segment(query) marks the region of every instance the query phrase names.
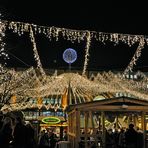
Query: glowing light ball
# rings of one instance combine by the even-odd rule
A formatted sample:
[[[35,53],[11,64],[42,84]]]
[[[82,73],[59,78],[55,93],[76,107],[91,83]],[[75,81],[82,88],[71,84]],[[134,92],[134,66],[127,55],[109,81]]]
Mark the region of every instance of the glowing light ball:
[[[77,57],[77,53],[74,49],[70,48],[69,48],[65,50],[63,54],[63,58],[66,63],[70,64],[76,61]]]

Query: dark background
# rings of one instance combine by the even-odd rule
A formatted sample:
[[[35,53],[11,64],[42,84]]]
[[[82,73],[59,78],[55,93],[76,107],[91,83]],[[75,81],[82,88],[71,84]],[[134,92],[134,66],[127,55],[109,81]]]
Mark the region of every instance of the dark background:
[[[47,2],[43,1],[10,1],[5,0],[0,2],[1,11],[3,15],[3,19],[10,20],[27,22],[36,24],[40,25],[60,27],[75,29],[89,30],[93,30],[102,32],[134,34],[139,34],[148,35],[147,9],[145,4],[141,2],[136,4],[135,2],[130,4],[122,1],[116,2],[103,2],[105,3],[91,1],[92,3],[84,1],[59,1],[53,0]],[[108,43],[105,45],[99,42],[92,41],[90,49],[90,55],[88,65],[88,70],[124,70],[130,61],[135,51],[138,43],[131,47],[123,43],[116,46],[112,43]],[[67,69],[68,65],[63,61],[62,56],[63,53],[66,48],[73,48],[77,51],[78,57],[77,61],[72,64],[72,68],[81,70],[83,67],[85,51],[84,50],[85,46],[85,42],[77,43],[72,43],[61,38],[58,42],[53,41],[49,41],[49,39],[42,35],[36,35],[36,41],[38,50],[43,67],[48,69],[52,68]],[[33,57],[32,45],[28,34],[26,34],[20,37],[14,33],[8,32],[6,38],[6,49],[8,53],[10,58],[7,62],[7,66],[12,67],[25,67],[36,66],[36,63]],[[138,61],[136,66],[134,66],[134,70],[148,71],[148,62],[147,57],[148,53],[148,49],[147,44],[143,50],[142,48],[142,54]]]

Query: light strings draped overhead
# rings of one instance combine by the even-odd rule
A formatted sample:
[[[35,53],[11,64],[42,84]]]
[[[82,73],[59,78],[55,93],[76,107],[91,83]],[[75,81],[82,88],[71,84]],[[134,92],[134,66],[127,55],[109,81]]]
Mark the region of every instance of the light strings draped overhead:
[[[36,71],[32,68],[23,72],[19,73],[17,71],[13,71],[13,79],[9,82],[10,86],[10,90],[9,96],[15,94],[18,100],[18,102],[14,104],[10,104],[12,109],[19,109],[31,107],[33,106],[30,102],[25,104],[24,106],[24,102],[29,98],[27,97],[36,98],[50,96],[59,96],[63,95],[65,88],[68,88],[68,81],[70,77],[71,82],[70,82],[75,103],[79,103],[92,100],[92,98],[99,94],[104,93],[112,93],[114,94],[118,92],[125,92],[130,94],[135,97],[147,100],[148,98],[147,91],[148,87],[148,80],[147,76],[142,73],[139,75],[143,77],[140,81],[134,80],[130,80],[123,77],[123,74],[115,74],[111,72],[105,73],[99,73],[95,76],[93,81],[92,81],[85,77],[87,69],[90,53],[89,55],[92,39],[95,39],[96,41],[105,43],[108,40],[115,43],[115,44],[119,44],[119,42],[123,42],[131,46],[136,43],[140,43],[135,53],[126,69],[125,68],[124,75],[125,75],[130,71],[132,71],[134,65],[136,65],[136,62],[141,55],[141,51],[144,47],[145,44],[148,44],[148,37],[143,35],[136,35],[116,33],[110,33],[100,32],[85,30],[78,30],[62,28],[51,26],[53,27],[39,26],[39,25],[20,22],[1,20],[0,25],[0,32],[1,30],[5,31],[8,28],[19,35],[23,35],[26,31],[29,33],[31,41],[33,45],[34,58],[37,63],[37,67],[40,71],[42,77],[44,77],[44,82],[40,81],[40,77],[36,75]],[[60,75],[47,76],[42,66],[40,58],[37,50],[35,38],[35,34],[42,34],[43,34],[51,40],[54,38],[58,41],[60,36],[67,40],[69,40],[72,42],[80,42],[86,40],[85,53],[84,65],[83,67],[82,76],[77,74],[72,73]],[[5,86],[9,85],[7,80],[5,83],[1,83],[0,88],[0,93],[4,95]],[[19,85],[15,87],[18,83]]]
[[[57,42],[59,40],[59,36],[62,36],[64,39],[69,40],[72,42],[79,42],[86,39],[85,57],[84,62],[83,70],[82,75],[85,75],[85,71],[86,72],[89,59],[89,49],[91,45],[91,39],[95,39],[97,41],[101,42],[105,42],[108,40],[115,43],[115,45],[120,43],[118,42],[123,42],[130,46],[131,46],[136,43],[139,42],[139,45],[133,57],[132,57],[130,62],[124,72],[125,73],[132,71],[134,65],[136,65],[136,61],[137,61],[141,54],[141,49],[145,46],[143,45],[148,44],[148,36],[142,35],[125,34],[119,33],[114,33],[100,32],[85,30],[77,30],[73,29],[61,28],[53,26],[52,27],[42,26],[34,24],[27,23],[21,22],[12,21],[2,20],[2,25],[3,23],[4,28],[8,28],[12,30],[19,35],[23,35],[25,31],[26,32],[29,32],[33,43],[34,51],[35,49],[35,41],[33,41],[33,32],[34,30],[34,34],[40,33],[38,34],[43,34],[51,40],[54,38],[55,38]],[[37,52],[33,52],[36,54],[34,56],[37,61],[38,58],[38,68],[39,66],[42,74],[43,74],[43,68],[40,67],[42,66],[41,63],[39,61],[39,55],[37,55]]]

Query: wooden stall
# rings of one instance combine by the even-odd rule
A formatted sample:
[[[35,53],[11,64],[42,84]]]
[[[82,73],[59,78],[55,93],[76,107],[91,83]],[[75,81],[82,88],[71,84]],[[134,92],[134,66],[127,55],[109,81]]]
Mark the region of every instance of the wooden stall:
[[[116,130],[114,129],[128,128],[129,123],[133,123],[135,126],[135,128],[139,127],[143,132],[143,147],[146,148],[147,146],[147,142],[148,138],[147,134],[148,128],[148,101],[133,98],[125,97],[117,97],[119,98],[106,99],[80,104],[75,105],[71,105],[67,108],[68,118],[68,131],[69,139],[71,146],[69,147],[73,148],[77,148],[81,147],[86,148],[94,148],[92,147],[99,148],[105,148],[106,146],[106,132],[109,128],[110,129]]]

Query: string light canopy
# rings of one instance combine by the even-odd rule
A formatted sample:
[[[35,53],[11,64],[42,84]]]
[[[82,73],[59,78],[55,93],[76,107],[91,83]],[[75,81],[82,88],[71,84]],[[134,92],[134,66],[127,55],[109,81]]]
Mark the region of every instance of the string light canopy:
[[[10,106],[11,111],[12,110],[19,110],[27,108],[33,108],[38,107],[37,105],[32,102],[28,101],[27,101],[25,105],[24,103],[28,96],[32,98],[36,98],[36,101],[39,97],[41,98],[45,98],[50,97],[55,100],[56,99],[69,99],[66,101],[62,101],[68,104],[66,105],[76,104],[93,101],[93,97],[94,98],[99,95],[109,94],[113,94],[110,96],[116,96],[117,93],[136,98],[140,100],[141,99],[148,101],[148,93],[147,95],[148,87],[148,77],[142,73],[139,75],[139,72],[135,74],[136,78],[134,80],[134,76],[132,79],[127,79],[126,76],[121,73],[103,72],[97,74],[93,76],[94,78],[92,81],[87,78],[75,73],[65,73],[60,75],[54,76],[54,75],[50,77],[48,76],[46,77],[46,81],[44,81],[44,84],[40,83],[36,83],[32,89],[28,87],[28,88],[25,86],[21,88],[25,89],[26,87],[26,93],[23,97],[19,97],[19,101],[16,101],[16,103],[10,103],[10,105],[7,104],[6,106]],[[53,104],[51,102],[47,104],[40,104],[40,108],[44,107],[48,109],[53,108],[57,109],[61,106],[55,102],[55,104]],[[16,91],[13,91],[13,94],[18,92],[19,89],[16,89]],[[138,75],[141,77],[141,81],[139,78],[137,79]],[[31,79],[30,75],[27,79]],[[69,84],[69,79],[71,80],[70,83],[70,87]]]
[[[136,35],[116,33],[96,32],[97,31],[81,30],[69,29],[65,28],[41,26],[34,24],[4,20],[0,20],[0,32],[1,36],[5,32],[7,28],[11,30],[19,35],[23,35],[25,32],[28,32],[32,43],[33,47],[34,58],[37,63],[37,68],[40,72],[41,75],[44,82],[38,77],[33,69],[27,70],[26,72],[20,73],[13,71],[9,72],[14,76],[9,83],[8,78],[10,77],[6,77],[5,73],[2,73],[3,70],[1,68],[1,76],[5,81],[0,84],[0,93],[3,94],[4,90],[10,91],[6,86],[10,86],[9,87],[11,91],[5,98],[15,95],[19,101],[13,104],[6,102],[4,103],[10,106],[12,110],[25,108],[32,107],[32,103],[28,102],[24,104],[25,100],[29,97],[36,98],[50,96],[63,96],[64,90],[70,88],[68,91],[70,92],[71,96],[70,104],[75,104],[90,101],[92,101],[95,96],[104,93],[108,93],[125,92],[130,94],[137,98],[144,99],[148,99],[147,91],[148,87],[148,80],[147,76],[142,73],[143,77],[141,81],[128,80],[122,76],[125,75],[130,71],[132,71],[134,65],[136,65],[136,62],[141,55],[141,51],[148,42],[148,36],[142,35]],[[42,66],[40,58],[38,52],[36,44],[35,35],[38,34],[44,34],[51,41],[54,37],[58,42],[60,34],[63,38],[72,42],[77,42],[86,41],[85,50],[85,55],[84,64],[83,68],[82,75],[71,73],[60,75],[47,76]],[[129,64],[123,74],[118,74],[114,74],[110,72],[106,73],[99,73],[95,76],[93,81],[85,78],[90,54],[89,53],[92,39],[101,42],[105,43],[107,41],[115,42],[115,46],[121,42],[123,42],[131,46],[138,42],[139,44],[136,51]],[[71,63],[75,61],[77,56],[73,49],[67,49],[68,53],[69,54],[65,53],[63,58],[67,63]],[[14,89],[11,89],[16,86],[18,86]],[[3,45],[2,47],[2,53],[3,51]],[[70,85],[68,84],[70,79]]]

